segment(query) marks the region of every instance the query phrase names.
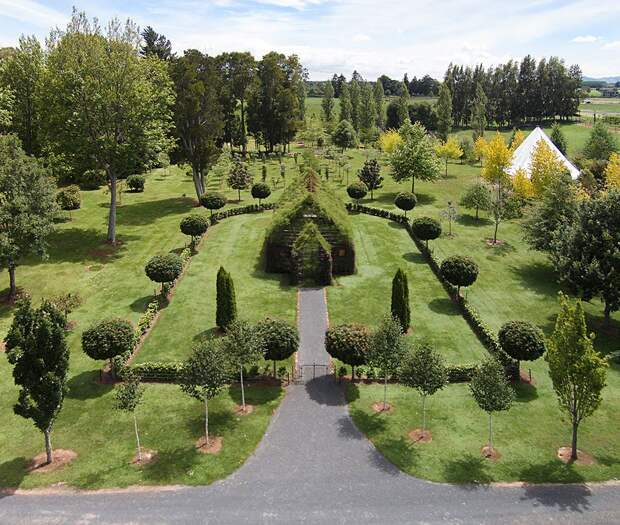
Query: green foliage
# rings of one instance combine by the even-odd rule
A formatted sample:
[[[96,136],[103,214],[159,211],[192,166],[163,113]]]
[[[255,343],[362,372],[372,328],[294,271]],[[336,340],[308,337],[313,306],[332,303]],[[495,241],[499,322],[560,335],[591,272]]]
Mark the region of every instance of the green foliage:
[[[592,414],[600,405],[602,401],[601,393],[606,384],[607,362],[593,349],[593,335],[587,335],[584,310],[581,301],[572,301],[564,295],[560,293],[560,312],[556,320],[554,330],[547,343],[547,351],[545,358],[549,367],[549,373],[561,409],[569,414],[573,426],[572,459],[577,459],[577,430],[581,421]]]
[[[65,323],[67,322],[67,318],[70,313],[81,305],[83,301],[82,297],[77,293],[67,292],[50,298],[49,302],[56,307],[59,311],[63,313],[65,319]]]
[[[82,350],[91,358],[97,360],[104,360],[113,358],[124,353],[129,352],[133,349],[135,341],[135,336],[134,329],[129,321],[118,318],[113,318],[98,322],[86,329],[82,334]]]
[[[481,363],[474,374],[470,383],[469,387],[473,397],[481,409],[489,413],[508,410],[511,406],[514,399],[514,392],[505,376],[504,369],[497,360],[493,358],[489,358]]]
[[[142,401],[145,389],[143,385],[141,385],[140,378],[137,374],[128,371],[123,378],[123,382],[116,386],[115,391],[115,407],[119,410],[133,413]]]
[[[81,197],[80,190],[79,186],[75,185],[71,185],[63,188],[60,188],[56,194],[56,201],[60,209],[67,211],[80,209],[81,203]]]
[[[381,171],[381,167],[376,159],[370,159],[365,161],[358,174],[358,179],[366,185],[371,194],[371,199],[375,198],[374,197],[373,191],[382,188],[383,177],[380,175]]]
[[[87,169],[89,170],[84,170],[83,174],[80,176],[79,181],[81,189],[86,190],[94,190],[98,189],[102,186],[107,183],[107,176],[103,170],[95,169]]]
[[[443,276],[448,282],[457,287],[457,297],[459,294],[461,286],[470,286],[476,281],[479,270],[478,265],[470,257],[456,255],[448,257],[442,261],[440,269]]]
[[[341,122],[344,121],[351,122],[352,116],[352,104],[348,85],[345,81],[342,85],[341,91],[339,99],[340,103],[339,121]]]
[[[483,136],[487,125],[487,104],[488,100],[482,85],[479,81],[476,85],[476,92],[473,104],[471,119],[471,126],[473,130],[473,136],[474,140]]]
[[[593,160],[602,160],[607,161],[613,152],[620,153],[620,146],[617,138],[603,123],[597,122],[594,126],[587,142],[583,150],[586,158]]]
[[[415,178],[426,181],[434,181],[438,179],[441,171],[441,164],[436,154],[432,139],[421,124],[417,123],[412,125],[407,119],[399,131],[404,141],[396,145],[393,152],[390,156],[390,163],[394,180],[398,182],[411,179],[412,183],[411,193],[415,192]]]
[[[331,82],[327,82],[325,88],[323,97],[321,103],[323,113],[323,117],[326,123],[330,123],[332,121],[335,103],[334,98],[334,90]]]
[[[157,255],[152,257],[145,266],[145,274],[153,281],[159,283],[170,283],[177,279],[183,269],[183,263],[179,255],[175,253],[169,253],[164,255]]]
[[[482,210],[487,211],[491,209],[492,202],[491,189],[485,184],[481,182],[477,182],[468,187],[465,193],[462,197],[459,204],[468,209],[476,209],[476,219],[479,219],[479,211]]]
[[[235,162],[229,174],[227,181],[229,187],[238,191],[238,200],[241,200],[240,194],[241,190],[244,190],[248,188],[252,182],[252,176],[244,163],[239,162]]]
[[[145,183],[146,178],[142,175],[131,175],[126,179],[127,185],[132,192],[140,193],[144,191]]]
[[[610,314],[620,308],[620,258],[617,253],[620,242],[620,190],[614,190],[607,192],[602,192],[594,198],[583,202],[580,207],[577,220],[565,226],[553,239],[551,258],[563,284],[586,301],[598,296],[604,303],[605,321],[609,322]]]
[[[255,328],[258,336],[263,342],[265,350],[265,359],[276,361],[284,360],[291,356],[298,350],[299,342],[299,335],[296,327],[293,326],[285,321],[268,317],[258,323]]]
[[[213,212],[213,210],[218,210],[225,206],[227,202],[227,199],[225,195],[215,192],[208,192],[201,195],[200,200],[200,204],[207,209],[211,210],[211,215]]]
[[[260,204],[262,199],[268,198],[271,194],[271,189],[268,184],[264,182],[260,182],[253,185],[251,189],[251,194],[253,198],[258,199]]]
[[[69,362],[69,351],[65,342],[64,320],[62,315],[51,303],[43,303],[40,308],[34,310],[27,299],[20,303],[16,312],[11,326],[5,340],[8,360],[13,367],[13,376],[15,384],[19,387],[18,401],[14,406],[14,412],[21,417],[32,420],[37,428],[45,434],[48,463],[53,461],[49,437],[55,420],[62,406],[67,389],[67,377]]]
[[[452,95],[450,89],[446,83],[443,83],[439,90],[439,96],[436,107],[438,119],[437,124],[437,128],[440,138],[444,141],[446,141],[451,130],[453,121],[452,108]]]
[[[228,328],[237,317],[237,312],[236,299],[234,285],[232,278],[228,272],[221,266],[217,274],[216,287],[216,325],[222,329]]]
[[[339,360],[353,367],[360,366],[367,363],[367,356],[369,351],[371,336],[366,326],[358,324],[343,324],[330,327],[325,334],[325,346],[326,350],[331,357]]]
[[[566,138],[559,125],[560,124],[554,123],[551,130],[550,139],[553,143],[560,151],[565,156],[567,152],[567,142]]]
[[[209,224],[206,218],[198,214],[192,214],[182,218],[180,225],[180,229],[183,234],[192,237],[192,246],[195,246],[197,239],[198,239],[207,232]]]
[[[502,348],[509,356],[518,361],[524,360],[529,361],[533,361],[541,357],[546,350],[544,336],[541,330],[536,326],[528,322],[522,321],[511,321],[502,325],[498,334],[498,339]]]
[[[332,140],[334,144],[342,149],[342,151],[347,149],[356,147],[358,143],[357,135],[354,128],[351,123],[345,120],[341,120],[339,124],[336,127],[332,135]]]
[[[200,342],[193,350],[192,354],[185,363],[180,379],[180,387],[183,392],[200,401],[214,398],[228,382],[231,371],[230,359],[220,341],[211,339]]]
[[[9,295],[11,299],[15,297],[16,289],[14,278],[15,269],[26,256],[35,254],[44,257],[47,251],[47,239],[53,229],[53,220],[57,208],[55,196],[55,186],[37,160],[26,155],[21,146],[18,138],[14,135],[0,135],[0,195],[2,196],[0,210],[0,266],[9,270],[11,279]]]
[[[347,187],[347,193],[352,200],[358,201],[362,199],[367,195],[368,189],[365,183],[361,182],[354,182]]]
[[[395,206],[404,211],[406,216],[407,211],[411,210],[416,207],[417,202],[417,198],[414,193],[408,192],[399,192],[394,201]]]
[[[292,247],[291,252],[295,273],[294,277],[297,282],[302,284],[305,283],[326,286],[332,284],[331,246],[322,234],[316,223],[312,222],[307,222],[297,237]]]
[[[385,379],[395,374],[400,366],[403,357],[407,349],[401,327],[400,322],[390,315],[386,315],[381,321],[380,325],[371,337],[367,359],[369,364],[379,369]]]
[[[436,239],[440,236],[442,231],[441,224],[436,219],[429,217],[420,217],[413,220],[411,224],[411,228],[415,236],[426,243],[426,247],[428,248],[428,241]]]
[[[399,268],[396,273],[392,281],[391,300],[391,313],[393,318],[398,320],[400,324],[402,332],[406,333],[409,328],[411,320],[411,314],[409,300],[409,293],[407,276],[401,268]]]

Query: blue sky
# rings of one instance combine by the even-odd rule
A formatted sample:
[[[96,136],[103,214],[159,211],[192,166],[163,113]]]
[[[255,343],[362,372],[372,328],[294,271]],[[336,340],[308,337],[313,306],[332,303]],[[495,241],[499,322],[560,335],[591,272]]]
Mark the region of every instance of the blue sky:
[[[130,17],[142,27],[149,25],[168,36],[177,52],[190,47],[213,53],[229,50],[249,50],[257,57],[271,50],[298,54],[313,79],[323,79],[340,72],[349,76],[355,68],[366,78],[373,79],[383,73],[399,79],[407,71],[410,76],[428,73],[440,77],[450,62],[469,64],[482,63],[490,65],[531,54],[536,57],[556,55],[571,63],[579,63],[586,76],[620,75],[620,0],[579,1],[523,0],[515,2],[479,0],[223,0],[114,0],[102,1],[0,0],[0,46],[14,45],[20,34],[34,34],[43,40],[52,26],[63,26],[74,5],[105,22],[114,15],[122,19]]]

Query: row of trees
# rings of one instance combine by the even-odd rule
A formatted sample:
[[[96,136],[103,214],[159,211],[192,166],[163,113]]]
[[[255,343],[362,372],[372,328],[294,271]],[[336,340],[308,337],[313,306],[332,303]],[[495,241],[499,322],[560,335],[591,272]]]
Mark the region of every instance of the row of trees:
[[[488,122],[494,122],[499,125],[516,125],[527,122],[537,122],[558,117],[566,119],[577,114],[581,92],[582,73],[578,65],[567,66],[559,57],[552,57],[538,61],[528,55],[519,62],[511,60],[507,63],[486,69],[481,65],[471,68],[451,64],[445,73],[444,83],[450,91],[452,99],[452,115],[454,126],[475,126],[475,120],[481,116],[479,104],[483,102],[484,115]]]
[[[392,79],[386,75],[381,75],[377,80],[381,85],[386,96],[401,96],[403,87],[407,89],[408,93],[413,96],[434,96],[438,93],[439,82],[428,74],[418,79],[415,75],[410,81],[406,72],[402,81],[398,80]],[[347,83],[346,77],[342,74],[334,74],[331,81],[326,82],[323,91],[327,88],[327,84],[331,83],[334,95],[337,99],[341,96],[343,85]],[[357,71],[353,71],[351,81],[364,82],[363,78]]]

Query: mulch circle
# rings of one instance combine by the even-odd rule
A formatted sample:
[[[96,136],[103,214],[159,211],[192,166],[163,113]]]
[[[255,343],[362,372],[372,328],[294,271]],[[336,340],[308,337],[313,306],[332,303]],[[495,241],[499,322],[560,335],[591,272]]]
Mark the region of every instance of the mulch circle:
[[[240,416],[245,416],[251,414],[254,410],[255,406],[246,403],[245,407],[245,411],[244,408],[240,405],[236,405],[235,408],[235,413]]]
[[[498,450],[494,448],[487,445],[483,447],[482,446],[481,453],[482,457],[489,460],[496,461],[500,459],[501,455]]]
[[[386,403],[380,402],[376,402],[372,404],[372,408],[374,412],[379,413],[388,413],[392,412],[394,407],[390,403]]]
[[[505,242],[501,240],[498,240],[494,242],[493,239],[485,239],[485,241],[488,246],[495,247],[503,245]]]
[[[432,433],[428,430],[423,430],[418,428],[411,431],[408,434],[409,439],[415,443],[428,443],[432,442]]]
[[[536,383],[533,377],[530,380],[530,374],[523,370],[520,370],[519,373],[520,378],[519,376],[521,382],[534,386]]]
[[[53,449],[52,456],[53,460],[52,463],[47,464],[47,457],[45,452],[40,453],[32,459],[27,469],[28,472],[37,473],[49,473],[58,470],[71,463],[77,457],[77,453],[73,450],[61,449]]]
[[[223,445],[223,437],[210,436],[208,445],[207,446],[205,436],[201,436],[197,441],[195,445],[196,449],[200,452],[204,454],[215,454],[219,453]]]
[[[158,452],[155,450],[141,448],[141,461],[138,457],[137,452],[132,459],[131,464],[137,466],[141,466],[149,464],[154,462],[157,460]]]
[[[571,460],[571,447],[562,447],[558,449],[557,456],[562,462],[566,463],[570,463],[583,466],[592,465],[596,463],[595,459],[589,454],[580,450],[577,450],[577,460]]]
[[[4,353],[6,350],[6,343],[4,341],[0,341],[0,353]]]

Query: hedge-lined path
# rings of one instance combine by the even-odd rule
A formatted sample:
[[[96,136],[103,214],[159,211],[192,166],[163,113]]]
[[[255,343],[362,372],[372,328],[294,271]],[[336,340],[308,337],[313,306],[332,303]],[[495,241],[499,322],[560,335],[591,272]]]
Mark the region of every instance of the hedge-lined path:
[[[233,475],[208,487],[183,487],[70,494],[38,493],[0,497],[0,523],[232,523],[417,523],[493,524],[500,523],[620,523],[619,487],[615,486],[590,487],[578,485],[513,487],[436,484],[416,479],[401,472],[384,458],[356,428],[350,419],[342,388],[332,377],[317,370],[317,377],[303,384],[293,385],[276,413],[264,438],[252,457]],[[328,359],[323,344],[323,334],[328,322],[324,289],[305,289],[300,291],[300,343],[299,362],[320,362]]]

